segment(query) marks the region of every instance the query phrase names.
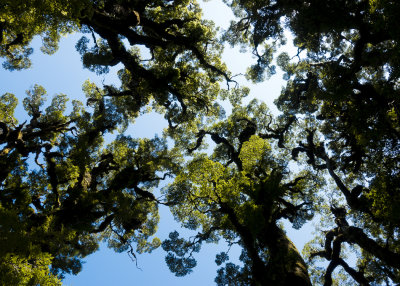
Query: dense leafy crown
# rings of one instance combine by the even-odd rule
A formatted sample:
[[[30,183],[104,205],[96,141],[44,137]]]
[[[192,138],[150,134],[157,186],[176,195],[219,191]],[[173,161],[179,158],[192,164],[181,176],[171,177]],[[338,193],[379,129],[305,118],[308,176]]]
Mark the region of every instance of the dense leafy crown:
[[[161,245],[167,252],[166,263],[178,277],[190,273],[196,264],[194,253],[199,252],[203,242],[217,242],[223,239],[242,248],[241,262],[234,264],[226,251],[217,255],[216,263],[220,265],[215,282],[219,285],[389,285],[400,283],[400,162],[399,35],[396,23],[400,14],[400,2],[387,0],[269,1],[226,0],[237,18],[218,40],[214,24],[201,18],[201,11],[196,1],[184,0],[173,1],[163,0],[7,1],[0,2],[0,55],[5,69],[16,70],[30,68],[31,42],[36,35],[42,38],[42,51],[49,54],[56,52],[60,36],[75,32],[84,34],[76,45],[84,67],[98,74],[108,73],[111,67],[118,67],[119,84],[98,86],[90,81],[85,82],[86,105],[76,101],[67,115],[67,95],[59,94],[45,107],[46,90],[40,86],[34,86],[23,101],[27,119],[20,124],[14,114],[18,101],[15,95],[6,92],[0,98],[0,285],[59,285],[65,273],[77,274],[81,269],[81,259],[97,250],[99,242],[104,240],[117,251],[127,251],[134,258],[136,253],[149,252]],[[244,106],[240,100],[250,92],[246,87],[233,88],[231,75],[220,58],[224,43],[250,48],[257,61],[248,68],[247,78],[259,82],[274,74],[277,66],[283,70],[286,83],[276,103],[282,114],[275,118],[264,104],[254,100]],[[125,130],[141,114],[151,110],[161,113],[168,124],[163,138],[131,138]],[[163,242],[154,236],[159,218],[157,207],[166,204],[184,228],[199,231],[194,237],[187,239],[174,232]],[[316,215],[318,219],[316,234],[300,254],[283,229],[282,221],[287,219],[296,230]],[[298,54],[278,53],[279,48],[285,45],[288,37],[292,38]],[[152,193],[167,176],[174,179],[163,191],[162,200]],[[217,98],[231,101],[232,111],[226,119]],[[228,90],[221,89],[221,80],[228,84]],[[207,141],[213,145],[203,153]],[[112,139],[105,141],[106,133]]]
[[[228,2],[241,19],[232,25],[226,37],[231,41],[251,44],[256,54],[265,44],[276,45],[283,42],[285,27],[292,32],[298,52],[292,59],[286,52],[277,56],[277,63],[283,70],[288,83],[275,103],[287,115],[299,114],[305,119],[303,127],[306,131],[303,141],[292,152],[294,159],[301,153],[306,155],[307,163],[317,171],[326,170],[338,189],[340,197],[333,200],[330,213],[334,216],[337,226],[325,235],[325,250],[316,253],[310,248],[311,258],[320,257],[330,261],[325,277],[325,284],[330,286],[333,269],[341,265],[347,274],[361,284],[398,282],[398,270],[399,194],[398,180],[399,176],[399,99],[397,95],[399,78],[399,35],[394,26],[400,10],[398,1],[378,1],[234,1]],[[356,271],[345,264],[339,250],[346,242],[361,248]],[[263,62],[260,57],[252,70],[260,78],[265,69],[259,67]],[[352,220],[351,226],[343,229],[341,223],[347,225],[346,217]],[[343,207],[342,211],[335,210],[334,204],[339,204]]]

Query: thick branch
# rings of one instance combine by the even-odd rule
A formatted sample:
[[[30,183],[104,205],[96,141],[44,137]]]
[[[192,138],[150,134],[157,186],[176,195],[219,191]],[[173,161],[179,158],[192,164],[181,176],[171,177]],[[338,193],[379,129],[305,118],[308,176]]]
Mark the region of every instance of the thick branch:
[[[343,231],[344,238],[351,243],[355,243],[365,250],[373,255],[388,265],[395,268],[400,269],[400,254],[390,251],[388,248],[380,246],[379,244],[365,234],[362,229],[352,226],[350,226]]]

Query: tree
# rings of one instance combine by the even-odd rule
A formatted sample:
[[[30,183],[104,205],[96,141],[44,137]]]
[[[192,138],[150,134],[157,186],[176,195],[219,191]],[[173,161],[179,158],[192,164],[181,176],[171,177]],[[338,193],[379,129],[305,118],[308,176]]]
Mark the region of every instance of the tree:
[[[50,0],[40,1],[11,1],[5,0],[0,2],[0,56],[6,58],[3,67],[11,70],[29,68],[31,64],[28,56],[32,54],[33,50],[29,45],[34,36],[41,36],[43,44],[41,51],[50,54],[54,53],[58,47],[58,42],[61,36],[78,30],[78,18],[84,10],[89,10],[90,1],[78,1],[74,0],[68,1],[54,1]]]
[[[84,66],[98,73],[107,72],[108,67],[121,63],[125,66],[119,73],[122,82],[121,87],[105,86],[101,89],[89,81],[83,85],[87,98],[87,108],[78,102],[73,102],[73,113],[64,116],[67,99],[65,95],[57,95],[43,112],[45,89],[36,85],[23,102],[30,119],[19,125],[13,113],[18,101],[14,95],[6,94],[1,97],[2,111],[0,121],[2,150],[0,154],[1,174],[1,236],[5,243],[1,253],[2,284],[58,283],[65,273],[78,273],[81,268],[80,259],[97,250],[99,241],[106,240],[117,251],[129,250],[130,255],[136,256],[131,243],[137,243],[136,252],[150,251],[161,244],[158,239],[147,240],[155,233],[158,219],[158,200],[150,190],[177,169],[180,156],[176,149],[167,150],[166,140],[158,138],[151,140],[131,138],[122,134],[128,125],[152,102],[155,110],[164,114],[173,130],[182,122],[194,123],[200,113],[218,116],[221,109],[214,102],[219,90],[218,80],[222,77],[229,78],[217,55],[220,48],[213,36],[212,25],[200,19],[200,11],[196,3],[182,1],[172,4],[168,1],[141,2],[129,1],[112,2],[96,1],[60,3],[56,1],[37,2],[31,1],[22,3],[7,1],[1,3],[1,55],[6,58],[3,67],[10,69],[29,68],[30,42],[34,36],[41,36],[44,43],[43,51],[50,53],[56,50],[57,42],[62,34],[77,31],[91,33],[95,47],[88,48],[89,40],[84,36],[77,44],[77,50],[81,53]],[[104,135],[120,130],[120,134],[108,146],[104,146]],[[140,59],[140,51],[135,45],[145,45],[150,54],[150,59]],[[130,50],[123,44],[123,37],[133,46]]]
[[[279,142],[293,120],[284,124],[272,123],[266,105],[253,101],[246,107],[237,106],[228,119],[199,131],[196,146],[189,151],[192,152],[199,147],[204,137],[208,134],[217,146],[212,155],[197,154],[176,177],[174,182],[166,191],[168,201],[173,202],[172,212],[185,228],[202,230],[191,240],[186,241],[179,237],[177,232],[171,233],[169,240],[163,242],[163,249],[169,251],[166,260],[170,268],[177,275],[186,275],[195,264],[192,253],[200,251],[201,242],[215,242],[222,238],[226,240],[230,245],[237,244],[243,248],[241,257],[242,267],[229,263],[219,270],[215,280],[218,285],[311,285],[306,265],[301,255],[286,234],[279,222],[283,218],[289,219],[298,230],[305,221],[312,219],[317,204],[314,194],[319,188],[318,179],[307,172],[294,173],[289,171],[285,153],[274,152],[273,146],[284,143]],[[219,266],[229,258],[226,253],[220,253],[216,261]]]
[[[93,113],[88,113],[78,101],[73,103],[74,108],[71,114],[67,116],[63,115],[66,105],[66,96],[61,94],[54,97],[51,104],[44,111],[40,109],[44,101],[45,89],[36,85],[24,101],[24,106],[30,117],[29,123],[18,124],[12,113],[17,103],[14,95],[6,94],[1,97],[2,105],[7,112],[2,114],[1,163],[1,236],[3,241],[1,250],[2,266],[5,271],[3,283],[7,284],[9,277],[20,277],[15,284],[34,283],[26,277],[25,266],[9,267],[10,260],[31,265],[33,271],[44,271],[50,263],[52,273],[62,278],[64,273],[78,273],[81,268],[80,259],[97,250],[99,241],[107,240],[110,246],[119,251],[130,249],[132,255],[135,255],[131,243],[136,242],[138,252],[150,251],[161,244],[158,238],[147,241],[155,232],[158,219],[156,199],[150,191],[163,178],[157,176],[161,172],[173,171],[179,158],[173,154],[173,150],[168,151],[164,140],[156,138],[152,140],[136,139],[120,135],[105,148],[103,134],[117,128],[121,123],[121,117],[112,113],[113,108],[106,108],[107,103],[101,100],[95,103]],[[89,96],[93,96],[90,86],[85,86]],[[37,270],[35,265],[42,267]]]
[[[6,59],[4,67],[10,69],[29,68],[30,43],[34,36],[42,36],[44,52],[55,52],[60,35],[77,31],[91,35],[82,37],[76,45],[85,67],[101,75],[120,63],[120,86],[84,84],[88,107],[75,101],[71,115],[65,115],[66,95],[57,95],[46,109],[42,108],[45,91],[40,85],[33,88],[23,102],[30,119],[19,125],[12,113],[17,103],[14,95],[6,94],[1,97],[0,129],[1,235],[12,246],[1,249],[0,270],[3,278],[16,284],[57,283],[64,273],[79,273],[81,258],[95,251],[100,240],[105,239],[118,251],[128,250],[134,256],[133,242],[137,244],[137,252],[150,251],[161,244],[159,240],[149,238],[155,233],[159,203],[168,205],[185,228],[202,230],[193,240],[185,241],[175,231],[163,245],[171,271],[184,276],[196,265],[192,253],[200,250],[201,243],[224,239],[243,248],[242,266],[227,262],[227,253],[221,253],[216,260],[221,266],[216,281],[219,285],[299,285],[344,283],[367,285],[400,283],[399,204],[399,131],[398,66],[399,52],[396,25],[400,7],[396,1],[258,1],[236,0],[228,1],[238,19],[223,36],[224,42],[251,47],[258,62],[248,69],[247,77],[257,82],[275,73],[274,59],[284,71],[287,83],[276,103],[283,114],[274,120],[263,104],[252,102],[247,106],[240,106],[240,99],[248,93],[247,88],[230,88],[231,76],[219,56],[223,47],[211,22],[202,20],[199,5],[194,1],[87,0],[83,1],[3,1],[0,5],[0,55]],[[165,116],[169,126],[164,134],[175,140],[175,147],[167,149],[166,138],[134,139],[123,134],[126,127],[150,107]],[[279,221],[286,218],[298,228],[315,214],[324,217],[317,236],[306,248],[303,257],[286,235]],[[287,42],[283,33],[288,30],[292,32],[298,52],[292,59],[286,52],[276,56],[276,49]],[[175,180],[165,191],[166,200],[158,200],[150,190],[170,174]],[[233,113],[223,121],[224,111],[216,101],[218,97],[232,101]],[[200,154],[199,150],[207,136],[217,145],[212,155]],[[358,257],[355,267],[346,262],[343,249],[347,244]],[[316,259],[328,260],[325,270],[313,266]],[[118,133],[108,145],[104,145],[104,134]],[[297,172],[287,167],[297,159],[301,167]],[[228,90],[221,90],[220,80],[228,82]],[[326,177],[333,181],[324,186]],[[343,270],[334,276],[339,265]]]
[[[399,4],[394,1],[296,1],[282,1],[269,3],[249,1],[228,1],[240,19],[232,25],[226,37],[231,42],[245,42],[250,44],[258,58],[257,64],[252,67],[250,74],[254,80],[261,79],[266,65],[270,65],[271,54],[278,43],[284,43],[284,29],[289,29],[294,37],[294,44],[298,48],[297,61],[282,52],[277,58],[277,63],[286,72],[285,76],[288,82],[276,104],[286,115],[298,114],[305,117],[307,132],[299,146],[292,150],[295,159],[300,152],[306,154],[308,164],[318,171],[326,170],[340,192],[340,211],[333,205],[331,210],[336,226],[325,235],[325,250],[311,254],[311,258],[319,256],[330,261],[325,276],[325,285],[330,285],[332,272],[339,265],[360,284],[399,282],[399,254],[398,233],[399,229],[398,202],[399,123],[398,74],[398,47],[399,39],[394,24],[400,10]],[[356,271],[343,262],[340,250],[345,243],[359,247],[361,252]],[[352,223],[348,227],[346,219],[351,219]],[[264,54],[258,50],[265,45]]]
[[[91,35],[94,47],[89,47],[90,40],[84,36],[78,41],[76,48],[81,53],[84,67],[99,73],[106,73],[110,67],[121,63],[125,67],[118,72],[122,82],[121,87],[105,86],[106,96],[110,97],[124,118],[131,119],[137,117],[141,108],[153,103],[155,109],[163,113],[172,127],[176,123],[194,119],[198,113],[213,105],[219,90],[218,82],[222,77],[229,82],[231,80],[225,66],[218,57],[222,48],[215,37],[215,30],[212,23],[201,19],[201,11],[196,1],[152,1],[148,2],[128,0],[122,1],[73,1],[65,5],[54,1],[43,2],[43,6],[37,7],[34,1],[22,5],[19,9],[36,11],[41,10],[42,17],[25,17],[21,10],[13,9],[13,4],[6,2],[4,6],[11,10],[5,10],[3,34],[8,36],[3,41],[2,47],[7,60],[4,67],[17,68],[29,67],[28,56],[32,49],[28,46],[34,35],[42,36],[46,48],[47,40],[46,35],[50,33],[55,36],[51,39],[54,53],[60,35],[76,30]],[[23,42],[15,41],[20,31],[25,26],[33,27],[33,31],[27,30]],[[13,49],[29,51],[17,56],[12,54]],[[26,64],[13,63],[17,58]],[[140,53],[149,54],[145,59]],[[206,111],[211,115],[214,109]],[[144,46],[140,51],[139,46]],[[52,22],[53,18],[57,25]]]

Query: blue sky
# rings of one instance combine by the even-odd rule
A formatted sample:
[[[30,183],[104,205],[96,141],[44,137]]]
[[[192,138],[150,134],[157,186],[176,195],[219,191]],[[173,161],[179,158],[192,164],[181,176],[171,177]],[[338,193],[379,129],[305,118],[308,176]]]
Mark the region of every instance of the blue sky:
[[[183,278],[178,278],[171,274],[164,261],[165,252],[160,248],[150,254],[139,255],[137,260],[139,270],[126,253],[117,254],[103,245],[100,251],[86,258],[83,270],[78,276],[67,276],[63,284],[72,286],[95,285],[102,286],[113,285],[213,285],[216,274],[215,254],[227,250],[227,246],[223,243],[219,245],[204,245],[199,255],[196,256],[198,264],[193,273]],[[50,56],[42,54],[39,50],[40,41],[34,41],[35,52],[32,58],[33,64],[32,68],[28,70],[11,72],[0,69],[0,94],[7,92],[13,93],[19,98],[21,103],[27,89],[31,88],[35,84],[39,84],[45,87],[50,97],[58,93],[65,93],[72,99],[84,100],[81,86],[84,81],[89,78],[99,84],[103,81],[107,83],[118,82],[114,69],[105,76],[97,76],[93,73],[83,69],[79,54],[74,47],[80,35],[72,35],[61,41],[59,51],[54,55]],[[279,95],[283,83],[282,76],[278,73],[269,81],[256,85],[245,84],[251,87],[251,93],[250,98],[256,97],[266,102],[274,112],[273,100]],[[137,120],[136,124],[128,129],[133,137],[152,137],[156,133],[161,134],[166,124],[161,116],[151,115],[145,115]],[[231,11],[220,1],[215,0],[203,4],[205,17],[214,20],[219,27],[227,28],[232,15]],[[250,53],[244,54],[235,49],[227,48],[222,58],[234,74],[243,73],[253,60]],[[167,209],[162,208],[160,226],[157,235],[162,239],[167,237],[168,233],[174,230],[180,226],[175,222]],[[309,233],[311,228],[307,227],[301,232],[293,232],[289,226],[289,235],[300,249],[304,243],[301,233]],[[23,118],[24,114],[21,104],[17,110],[17,117]],[[230,257],[237,257],[240,252],[236,249],[231,249]],[[244,81],[243,77],[240,82]]]

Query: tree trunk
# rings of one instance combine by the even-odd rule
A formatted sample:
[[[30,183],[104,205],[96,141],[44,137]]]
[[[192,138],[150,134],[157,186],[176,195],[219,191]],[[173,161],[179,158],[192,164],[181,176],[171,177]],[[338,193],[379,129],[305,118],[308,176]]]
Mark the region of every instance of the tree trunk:
[[[275,224],[274,224],[267,228],[267,233],[264,233],[264,237],[262,240],[266,245],[268,249],[268,260],[267,269],[263,285],[290,286],[310,286],[312,285],[309,277],[307,267],[299,252],[291,240],[287,236],[285,232]]]

